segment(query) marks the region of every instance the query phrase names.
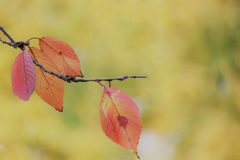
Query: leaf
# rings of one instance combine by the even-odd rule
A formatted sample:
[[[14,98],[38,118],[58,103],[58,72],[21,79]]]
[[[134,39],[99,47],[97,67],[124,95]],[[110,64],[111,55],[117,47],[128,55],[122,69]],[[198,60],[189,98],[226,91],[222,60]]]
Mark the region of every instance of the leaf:
[[[60,74],[74,76],[78,76],[83,77],[83,76],[80,69],[80,63],[77,56],[76,55],[73,50],[68,44],[63,41],[56,38],[50,37],[44,37],[39,39],[39,44],[42,51],[43,52],[49,57],[58,68],[60,72]]]
[[[142,123],[141,116],[138,108],[134,101],[126,94],[123,92],[115,88],[109,87],[103,87],[103,93],[100,104],[100,113],[101,125],[103,130],[106,135],[116,143],[127,149],[129,149],[133,148],[134,152],[135,155],[139,158],[137,151],[137,147],[139,139],[141,133]]]
[[[13,91],[15,94],[19,96],[19,98],[24,100],[27,101],[32,93],[34,89],[36,81],[36,76],[32,59],[28,51],[26,50],[24,50],[17,56],[13,64],[12,70],[11,72],[11,76]]]
[[[64,87],[63,80],[62,80],[55,76],[48,73],[47,73],[39,67],[37,66],[35,66],[36,76],[37,78],[36,83],[35,90],[40,97],[47,103],[52,106],[56,109],[60,111],[62,111],[63,107]],[[53,72],[58,73],[59,71],[56,65],[42,52],[38,49],[34,47],[29,48],[29,52],[35,60],[39,63],[43,65],[43,67]]]

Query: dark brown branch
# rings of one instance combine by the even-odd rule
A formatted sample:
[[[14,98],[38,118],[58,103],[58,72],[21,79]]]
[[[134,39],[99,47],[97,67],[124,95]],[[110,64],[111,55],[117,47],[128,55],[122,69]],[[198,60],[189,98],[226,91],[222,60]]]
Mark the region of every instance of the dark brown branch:
[[[6,41],[0,38],[0,41],[4,44],[8,44],[10,46],[14,47],[16,49],[17,48],[21,48],[19,49],[24,50],[24,46],[28,46],[29,44],[29,42],[22,42],[24,41],[15,42],[10,35],[6,32],[2,26],[0,26],[0,30],[6,35],[11,42]]]
[[[15,42],[10,35],[6,32],[2,26],[0,26],[0,30],[4,33],[13,44],[15,44]]]
[[[57,76],[59,78],[65,80],[63,81],[71,82],[67,79],[68,78],[64,76],[53,72],[46,69],[40,64],[35,60],[32,58],[34,64],[42,69],[46,72],[53,75]]]
[[[146,76],[138,75],[134,75],[130,76],[126,75],[125,76],[113,78],[108,78],[92,79],[78,79],[75,77],[66,76],[67,78],[67,80],[69,80],[73,82],[83,82],[98,81],[110,81],[108,82],[115,80],[123,81],[124,80],[130,78],[146,78]]]
[[[126,75],[121,77],[112,78],[108,78],[92,79],[77,79],[77,77],[71,76],[64,76],[60,74],[55,73],[44,68],[43,66],[33,59],[33,63],[37,66],[39,66],[41,68],[46,72],[50,74],[54,75],[63,80],[69,83],[74,82],[83,82],[98,81],[110,81],[108,82],[115,80],[123,81],[124,80],[130,78],[146,78],[146,76],[133,75],[131,76]]]
[[[0,38],[0,41],[4,44],[9,44],[7,45],[14,47],[15,49],[16,47],[15,48],[13,43],[6,41],[4,41],[4,40]]]
[[[130,76],[126,75],[121,77],[112,78],[108,78],[92,79],[77,79],[77,77],[70,76],[66,75],[66,76],[52,72],[53,71],[48,70],[45,68],[35,60],[32,58],[34,64],[42,69],[46,72],[55,76],[56,76],[61,79],[69,83],[74,82],[82,82],[99,81],[97,82],[104,81],[109,81],[109,87],[111,81],[116,80],[122,81],[129,78],[146,78],[146,76],[140,76],[134,75]],[[22,50],[26,49],[25,48],[25,46],[29,46],[29,42],[22,42],[24,41],[15,42],[10,35],[6,32],[2,26],[0,26],[0,30],[6,35],[11,42],[5,41],[4,40],[0,38],[0,40],[3,44],[7,44],[15,48],[20,48]]]

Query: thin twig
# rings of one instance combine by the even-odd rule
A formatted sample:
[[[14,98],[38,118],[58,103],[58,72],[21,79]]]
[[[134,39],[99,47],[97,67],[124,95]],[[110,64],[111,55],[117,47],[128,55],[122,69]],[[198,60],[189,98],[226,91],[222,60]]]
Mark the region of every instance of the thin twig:
[[[7,36],[10,41],[14,44],[15,42],[9,34],[4,30],[3,26],[0,26],[0,30]]]
[[[40,64],[35,60],[32,58],[34,64],[42,69],[47,73],[51,74],[58,77],[59,78],[69,83],[74,82],[90,82],[92,81],[100,83],[100,81],[109,81],[109,85],[111,88],[111,81],[116,80],[122,81],[129,78],[146,78],[146,76],[133,75],[131,76],[126,75],[121,77],[109,78],[91,79],[77,79],[77,77],[73,76],[66,75],[66,76],[56,73],[53,72],[44,68],[42,64]],[[28,41],[24,42],[23,41],[15,42],[10,35],[6,32],[2,26],[0,26],[0,30],[6,35],[11,42],[5,41],[4,40],[0,38],[0,40],[3,44],[7,44],[15,48],[19,48],[23,51],[25,46],[29,46],[30,43],[29,42],[30,38]],[[36,39],[35,36],[34,39]]]
[[[15,42],[11,36],[6,32],[2,26],[0,26],[0,30],[6,35],[11,42],[5,41],[4,40],[0,38],[0,41],[4,44],[8,44],[10,46],[14,47],[16,49],[17,48],[21,48],[19,49],[24,50],[24,46],[28,46],[30,43],[28,41],[26,42],[21,41]]]
[[[10,42],[6,41],[4,41],[4,40],[0,38],[0,41],[4,44],[8,44],[8,45],[13,47],[16,48],[18,47],[14,47],[14,44]]]
[[[53,75],[58,77],[59,78],[64,80],[65,81],[69,82],[70,84],[71,81],[67,79],[68,78],[60,74],[58,74],[48,70],[45,68],[35,60],[32,58],[34,64],[42,69],[46,72]]]
[[[130,76],[126,75],[125,76],[112,78],[106,78],[92,79],[77,79],[76,77],[66,78],[69,80],[73,82],[83,82],[98,81],[110,81],[108,82],[115,80],[123,81],[124,80],[130,78],[146,78],[146,76],[138,75],[134,75]]]
[[[64,76],[60,74],[55,73],[44,68],[43,66],[33,59],[33,63],[37,66],[38,66],[44,70],[46,72],[55,76],[56,76],[61,79],[69,83],[74,82],[89,82],[94,81],[99,83],[101,81],[109,81],[109,85],[112,80],[117,80],[122,81],[129,78],[146,78],[146,76],[133,75],[131,76],[126,75],[121,77],[110,78],[106,78],[92,79],[77,79],[77,77],[73,76]],[[111,85],[110,86],[111,88]]]

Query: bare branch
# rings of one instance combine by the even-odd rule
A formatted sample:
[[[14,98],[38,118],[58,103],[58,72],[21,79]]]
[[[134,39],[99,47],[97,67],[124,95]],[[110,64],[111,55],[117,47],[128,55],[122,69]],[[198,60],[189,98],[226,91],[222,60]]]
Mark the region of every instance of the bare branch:
[[[77,79],[77,77],[66,75],[66,76],[56,73],[53,72],[43,67],[43,65],[38,63],[37,61],[32,58],[34,64],[42,69],[47,73],[51,74],[58,77],[59,78],[69,83],[74,82],[88,82],[92,81],[100,83],[98,82],[103,81],[109,81],[109,86],[111,86],[111,81],[116,80],[122,81],[129,78],[146,78],[146,76],[133,75],[131,76],[126,75],[121,77],[109,78],[91,79]],[[14,41],[10,35],[6,32],[2,26],[0,26],[0,30],[6,35],[11,42],[5,41],[4,40],[0,38],[0,40],[3,44],[7,44],[15,48],[21,48],[19,49],[24,50],[25,48],[25,46],[29,46],[30,43],[28,42],[29,40],[26,42],[21,41],[17,42]]]
[[[15,49],[16,47],[15,48],[13,43],[6,41],[4,41],[4,40],[0,38],[0,41],[4,44],[9,44],[7,45],[14,47]]]
[[[123,81],[124,80],[130,78],[146,78],[146,76],[138,75],[134,75],[130,76],[126,75],[125,76],[112,78],[106,78],[92,79],[76,79],[76,77],[71,77],[67,76],[65,76],[70,78],[67,78],[67,79],[73,82],[83,82],[98,81],[110,81],[108,82],[115,80]]]
[[[1,25],[0,28],[0,30],[7,36],[10,41],[14,44],[15,42],[11,37],[4,29]]]
[[[66,75],[66,76],[59,74],[55,73],[44,68],[43,66],[33,59],[33,63],[37,66],[44,70],[46,72],[55,76],[56,76],[61,79],[69,83],[74,82],[87,82],[96,81],[94,82],[99,81],[109,81],[109,85],[110,83],[110,81],[117,80],[122,81],[129,78],[146,78],[146,76],[142,76],[134,75],[130,76],[126,75],[121,77],[111,78],[107,78],[91,79],[77,79],[77,77],[71,76]]]
[[[10,35],[6,32],[2,26],[0,26],[0,30],[6,35],[11,42],[5,41],[4,40],[0,38],[0,41],[4,44],[8,44],[10,46],[14,47],[16,49],[17,48],[21,48],[19,49],[24,50],[24,46],[27,46],[31,43],[27,42],[19,41],[20,42],[15,42]]]
[[[68,80],[67,77],[64,76],[60,74],[58,74],[48,70],[45,68],[35,60],[32,58],[34,64],[42,69],[46,72],[53,75],[58,77],[59,78],[64,80],[65,81],[70,82],[68,83],[72,82]]]

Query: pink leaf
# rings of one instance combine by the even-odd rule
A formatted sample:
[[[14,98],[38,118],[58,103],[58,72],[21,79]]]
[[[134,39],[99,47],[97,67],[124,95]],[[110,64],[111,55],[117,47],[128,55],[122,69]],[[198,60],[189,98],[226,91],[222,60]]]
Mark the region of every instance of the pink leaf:
[[[36,76],[33,62],[31,57],[28,51],[26,50],[24,50],[17,56],[13,64],[11,75],[12,84],[13,90],[14,93],[19,96],[19,98],[24,100],[27,101],[32,93],[34,89],[36,81]]]

